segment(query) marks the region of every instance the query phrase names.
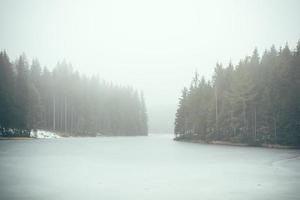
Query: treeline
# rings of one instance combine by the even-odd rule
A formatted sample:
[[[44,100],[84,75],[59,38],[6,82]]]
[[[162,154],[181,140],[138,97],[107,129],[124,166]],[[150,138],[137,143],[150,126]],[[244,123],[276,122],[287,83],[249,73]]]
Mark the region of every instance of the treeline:
[[[300,39],[294,51],[291,51],[288,45],[278,50],[273,46],[260,57],[255,49],[252,55],[242,59],[235,67],[231,63],[226,67],[219,63],[216,66],[212,81],[208,81],[201,77],[196,73],[189,89],[184,88],[180,99],[175,122],[175,138],[192,140],[197,139],[205,141],[210,141],[217,140],[253,144],[253,145],[268,144],[295,145],[300,147]]]
[[[67,136],[93,136],[98,134],[109,135],[147,135],[147,117],[145,104],[143,94],[136,91],[129,87],[125,87],[117,86],[99,79],[98,77],[89,77],[83,76],[73,70],[71,65],[64,62],[60,63],[50,72],[46,67],[42,68],[37,60],[33,60],[30,66],[24,55],[20,56],[15,62],[11,62],[6,52],[2,51],[0,54],[0,134],[7,136],[28,136],[32,129],[39,129],[48,130],[60,133]]]

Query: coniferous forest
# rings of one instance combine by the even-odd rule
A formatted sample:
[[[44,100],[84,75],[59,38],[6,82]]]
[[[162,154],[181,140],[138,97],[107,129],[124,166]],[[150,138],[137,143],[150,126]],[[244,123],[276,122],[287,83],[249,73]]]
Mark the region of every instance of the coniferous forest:
[[[0,135],[7,136],[29,136],[31,130],[40,129],[56,132],[66,136],[82,136],[109,135],[147,135],[147,117],[145,104],[143,94],[129,87],[121,87],[101,80],[97,77],[90,77],[84,76],[73,70],[71,65],[64,62],[58,63],[56,67],[50,72],[46,67],[42,68],[38,60],[34,60],[29,64],[24,54],[20,56],[15,62],[11,62],[6,52],[2,51],[0,54]]]
[[[269,50],[265,50],[262,56],[259,55],[257,49],[254,50],[252,56],[248,56],[243,59],[235,66],[230,63],[225,67],[220,63],[216,64],[215,70],[211,81],[199,77],[198,73],[196,73],[189,88],[184,88],[180,99],[175,122],[175,139],[180,140],[197,140],[209,142],[214,141],[221,141],[243,143],[255,145],[268,144],[274,144],[300,146],[300,39],[295,50],[291,50],[287,44],[278,50],[273,45]]]

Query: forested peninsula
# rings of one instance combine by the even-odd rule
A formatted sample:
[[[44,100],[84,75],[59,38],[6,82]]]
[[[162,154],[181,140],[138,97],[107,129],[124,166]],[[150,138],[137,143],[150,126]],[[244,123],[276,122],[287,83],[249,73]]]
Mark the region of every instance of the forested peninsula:
[[[73,70],[71,65],[64,61],[60,63],[51,71],[45,67],[42,68],[38,60],[33,60],[30,64],[25,55],[21,55],[16,61],[11,62],[6,52],[2,51],[0,54],[0,135],[8,137],[15,136],[22,136],[29,137],[31,131],[36,129],[47,130],[57,133],[64,136],[85,136],[108,135],[148,135],[146,107],[143,94],[130,87],[124,87],[113,84],[100,79],[96,76],[84,76]]]
[[[274,45],[269,50],[265,50],[262,56],[259,55],[257,49],[254,50],[252,56],[248,56],[243,59],[235,66],[230,62],[225,68],[221,63],[217,63],[211,80],[207,80],[196,73],[189,88],[183,89],[176,115],[175,126],[175,140],[180,140],[198,142],[243,144],[259,146],[264,145],[273,145],[300,146],[300,39],[295,49],[291,50],[287,44],[277,50]]]

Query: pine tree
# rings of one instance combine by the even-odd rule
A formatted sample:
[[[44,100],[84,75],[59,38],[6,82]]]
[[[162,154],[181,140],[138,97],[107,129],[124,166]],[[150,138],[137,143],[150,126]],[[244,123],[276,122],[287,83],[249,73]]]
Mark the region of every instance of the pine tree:
[[[9,60],[7,53],[4,51],[0,53],[0,133],[4,133],[8,130],[5,130],[14,126],[14,116],[15,112],[14,105],[14,77],[12,66]]]
[[[188,91],[187,88],[184,88],[182,92],[182,95],[179,101],[179,105],[176,113],[175,126],[175,137],[182,136],[180,135],[185,135],[187,130],[186,131],[187,119],[187,107],[186,107]]]
[[[30,101],[29,92],[29,74],[28,63],[24,54],[16,61],[16,69],[17,73],[16,78],[16,89],[15,87],[16,95],[15,101],[16,103],[16,128],[20,130],[20,135],[27,134],[28,134],[28,129],[29,129],[27,121],[28,119]]]

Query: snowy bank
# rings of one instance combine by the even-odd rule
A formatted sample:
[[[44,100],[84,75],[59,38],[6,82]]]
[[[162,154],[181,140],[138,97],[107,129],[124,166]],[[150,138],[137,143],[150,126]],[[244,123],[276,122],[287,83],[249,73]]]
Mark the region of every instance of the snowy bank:
[[[30,137],[41,139],[55,139],[60,138],[62,137],[53,132],[43,130],[39,130],[39,129],[37,130],[31,130],[30,135]]]

